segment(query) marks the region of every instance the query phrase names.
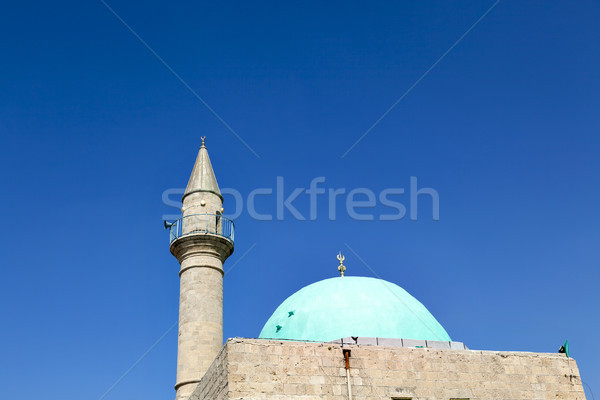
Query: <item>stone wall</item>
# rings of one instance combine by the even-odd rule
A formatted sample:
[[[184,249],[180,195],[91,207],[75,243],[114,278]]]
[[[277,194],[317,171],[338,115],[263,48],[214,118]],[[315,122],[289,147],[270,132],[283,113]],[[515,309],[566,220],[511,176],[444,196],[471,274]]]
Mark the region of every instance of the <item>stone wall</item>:
[[[190,400],[208,399],[215,400],[224,400],[229,399],[228,382],[228,350],[231,350],[226,344],[221,350],[203,377],[195,390],[189,399]]]
[[[584,400],[585,396],[575,360],[562,354],[461,350],[351,345],[342,348],[351,350],[350,360],[352,393],[355,400],[406,399],[488,399],[559,399]],[[192,396],[192,400],[219,399],[348,399],[344,357],[340,345],[321,343],[287,342],[237,338],[229,339]]]

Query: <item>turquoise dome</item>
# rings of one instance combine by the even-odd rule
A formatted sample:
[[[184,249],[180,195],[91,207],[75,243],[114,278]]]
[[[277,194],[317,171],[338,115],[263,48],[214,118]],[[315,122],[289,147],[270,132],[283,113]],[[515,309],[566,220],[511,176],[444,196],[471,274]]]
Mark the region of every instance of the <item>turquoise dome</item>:
[[[304,287],[285,300],[276,310],[266,323],[258,337],[265,339],[300,340],[325,342],[352,336],[451,341],[449,335],[428,310],[420,302],[399,286],[383,280],[374,278],[345,276],[323,280]]]

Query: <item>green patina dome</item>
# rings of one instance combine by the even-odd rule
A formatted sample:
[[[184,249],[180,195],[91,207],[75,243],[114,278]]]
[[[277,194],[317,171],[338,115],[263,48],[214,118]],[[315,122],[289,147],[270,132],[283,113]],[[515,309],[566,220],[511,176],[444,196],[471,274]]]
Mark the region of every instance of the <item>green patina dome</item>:
[[[258,338],[317,341],[325,342],[352,336],[450,341],[449,335],[428,310],[420,302],[399,286],[381,279],[345,276],[319,281],[303,288],[286,299],[276,310],[262,329]]]

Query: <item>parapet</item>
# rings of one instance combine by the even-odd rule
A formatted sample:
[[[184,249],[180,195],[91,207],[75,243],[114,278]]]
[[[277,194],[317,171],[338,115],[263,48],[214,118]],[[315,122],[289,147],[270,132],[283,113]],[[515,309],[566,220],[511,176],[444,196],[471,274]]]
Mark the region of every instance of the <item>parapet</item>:
[[[189,400],[214,400],[253,399],[270,400],[291,399],[314,400],[337,400],[348,397],[348,376],[353,400],[409,399],[414,400],[439,400],[462,399],[477,400],[542,399],[583,400],[585,396],[576,361],[564,354],[548,353],[481,351],[464,349],[454,350],[461,345],[444,344],[445,348],[437,348],[439,342],[428,342],[422,345],[406,341],[389,341],[379,338],[350,339],[353,343],[343,340],[327,343],[234,338],[228,340]],[[349,372],[347,376],[345,356],[349,349],[351,353],[348,360]]]

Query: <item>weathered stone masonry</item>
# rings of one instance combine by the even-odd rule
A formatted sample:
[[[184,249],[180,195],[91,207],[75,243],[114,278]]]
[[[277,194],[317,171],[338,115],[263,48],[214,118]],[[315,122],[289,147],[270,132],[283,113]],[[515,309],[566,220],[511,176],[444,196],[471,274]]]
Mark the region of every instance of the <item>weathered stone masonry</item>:
[[[586,399],[575,360],[562,354],[460,350],[344,345],[345,349],[351,349],[351,380],[353,399],[364,400],[407,398],[416,400],[437,399],[503,399]],[[340,345],[321,343],[289,342],[236,338],[229,339],[190,398],[191,400],[220,399],[347,399],[347,391],[344,361]]]

